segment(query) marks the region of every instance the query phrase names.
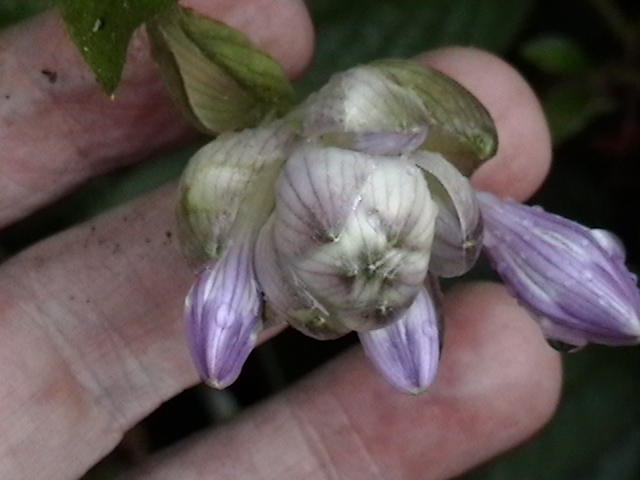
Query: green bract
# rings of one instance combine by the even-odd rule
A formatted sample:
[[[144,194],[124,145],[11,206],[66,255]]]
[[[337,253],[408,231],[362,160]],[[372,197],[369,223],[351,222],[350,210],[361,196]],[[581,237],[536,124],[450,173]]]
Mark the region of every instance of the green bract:
[[[428,113],[429,135],[422,149],[441,153],[463,173],[468,175],[474,171],[477,167],[496,153],[498,145],[497,133],[491,116],[480,102],[462,86],[446,75],[412,61],[393,59],[374,61],[371,66],[378,69],[399,85],[415,93],[422,101]]]
[[[147,24],[154,54],[174,98],[197,128],[207,133],[212,134],[254,126],[267,118],[280,115],[287,111],[293,103],[294,91],[277,62],[254,46],[243,34],[219,22],[202,16],[191,10],[180,7],[174,7]]]

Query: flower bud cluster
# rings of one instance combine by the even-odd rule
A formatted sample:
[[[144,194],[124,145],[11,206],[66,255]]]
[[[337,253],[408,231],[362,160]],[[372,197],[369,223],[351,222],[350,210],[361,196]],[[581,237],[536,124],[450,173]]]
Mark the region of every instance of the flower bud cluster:
[[[260,127],[222,135],[196,154],[182,179],[179,219],[184,252],[204,265],[186,301],[186,316],[193,357],[202,377],[217,388],[225,387],[234,381],[266,322],[287,324],[317,339],[331,339],[356,331],[373,365],[396,387],[411,394],[423,391],[436,376],[442,338],[438,278],[461,276],[473,267],[483,247],[516,297],[537,317],[544,333],[552,342],[580,346],[592,342],[616,345],[638,343],[640,336],[640,302],[635,280],[624,266],[624,254],[618,242],[606,232],[590,230],[559,217],[474,191],[466,176],[496,152],[497,137],[489,114],[470,93],[442,74],[407,61],[392,60],[357,67],[337,75],[287,116]]]

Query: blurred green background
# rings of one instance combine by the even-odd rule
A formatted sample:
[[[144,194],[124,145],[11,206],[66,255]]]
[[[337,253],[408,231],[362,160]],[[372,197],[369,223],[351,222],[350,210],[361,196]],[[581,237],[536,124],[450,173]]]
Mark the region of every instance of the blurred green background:
[[[501,54],[522,71],[542,99],[554,136],[555,162],[549,180],[532,201],[589,225],[617,231],[627,246],[630,268],[637,272],[640,259],[640,234],[637,163],[640,158],[640,2],[607,0],[562,1],[536,0],[418,0],[376,1],[308,0],[317,31],[317,52],[315,61],[299,88],[306,93],[320,86],[332,72],[378,57],[410,56],[429,48],[453,44],[478,46]],[[477,480],[532,479],[632,480],[640,477],[640,348],[609,349],[593,347],[565,357],[566,377],[562,402],[556,417],[537,438],[461,478]],[[215,392],[197,386],[169,402],[134,429],[119,447],[84,478],[94,480],[113,477],[117,472],[154,451],[204,427],[225,421],[250,405],[283,388],[326,361],[353,342],[351,338],[335,342],[317,342],[288,331],[254,353],[237,383],[227,392]],[[177,177],[195,146],[137,167],[126,169],[97,179],[55,205],[0,232],[0,260],[39,239]],[[0,0],[0,28],[6,27],[43,9],[49,0]]]

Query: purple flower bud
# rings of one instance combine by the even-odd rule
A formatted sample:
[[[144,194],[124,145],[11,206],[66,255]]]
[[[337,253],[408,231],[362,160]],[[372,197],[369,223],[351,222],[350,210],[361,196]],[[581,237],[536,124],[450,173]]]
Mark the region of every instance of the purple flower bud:
[[[253,249],[254,237],[230,246],[219,260],[210,264],[200,272],[186,299],[185,306],[185,316],[187,324],[187,334],[194,362],[202,379],[215,388],[225,388],[236,380],[245,361],[255,344],[261,323],[262,300],[255,277],[253,265]]]
[[[421,393],[432,383],[436,375],[440,354],[439,315],[434,299],[435,292],[423,287],[419,291],[413,303],[397,321],[383,328],[359,333],[359,337],[367,356],[379,371],[392,385],[405,392],[415,394]]]
[[[485,248],[497,271],[515,296],[537,316],[544,334],[549,340],[579,347],[591,342],[614,346],[640,343],[640,295],[633,276],[624,266],[624,252],[615,237],[600,230],[592,230],[564,218],[545,212],[539,207],[531,207],[499,199],[487,193],[477,193],[485,225]]]

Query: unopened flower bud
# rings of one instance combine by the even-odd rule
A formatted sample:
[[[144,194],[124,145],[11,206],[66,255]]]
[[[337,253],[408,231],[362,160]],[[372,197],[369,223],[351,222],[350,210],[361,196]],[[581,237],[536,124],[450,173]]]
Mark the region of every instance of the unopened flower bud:
[[[221,255],[233,232],[255,228],[256,232],[268,217],[273,207],[275,198],[275,182],[282,164],[286,161],[295,139],[291,130],[282,122],[273,122],[270,126],[223,134],[202,148],[193,156],[183,174],[180,187],[180,197],[177,214],[181,247],[186,257],[196,264],[201,264]]]
[[[398,320],[383,328],[359,333],[360,340],[369,359],[385,378],[394,386],[404,392],[415,394],[421,393],[431,384],[436,376],[440,353],[440,317],[436,302],[438,293],[423,287],[419,291],[413,303]]]
[[[290,269],[288,276],[304,287],[309,294],[339,318],[346,327],[358,331],[381,327],[396,319],[411,304],[427,273],[437,210],[421,172],[414,164],[405,159],[369,155],[348,150],[310,145],[296,150],[289,160],[278,182],[276,207],[273,231],[275,247],[284,267]]]
[[[285,265],[274,244],[273,228],[274,220],[273,215],[262,229],[256,244],[255,261],[257,278],[263,291],[268,307],[265,313],[267,322],[280,323],[287,323],[307,335],[320,340],[335,339],[345,334],[350,330],[344,324],[310,293],[303,283],[296,278],[293,271]]]
[[[537,316],[545,336],[555,342],[577,347],[592,343],[616,346],[640,343],[640,294],[633,276],[624,265],[624,255],[619,243],[609,234],[599,230],[594,231],[562,217],[544,212],[541,208],[522,205],[511,201],[503,201],[487,193],[477,193],[485,225],[485,247],[497,271],[515,296]]]
[[[219,260],[213,262],[199,273],[198,277],[186,299],[185,310],[185,317],[187,324],[187,334],[194,362],[202,379],[215,388],[224,388],[232,383],[237,378],[246,359],[255,345],[261,322],[262,300],[253,267],[253,239],[248,239],[230,247]]]

